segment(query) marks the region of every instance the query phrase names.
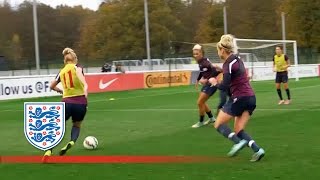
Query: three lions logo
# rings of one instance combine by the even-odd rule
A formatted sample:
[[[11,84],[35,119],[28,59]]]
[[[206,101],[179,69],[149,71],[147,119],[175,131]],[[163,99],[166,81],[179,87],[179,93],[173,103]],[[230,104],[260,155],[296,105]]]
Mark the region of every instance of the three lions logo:
[[[62,102],[58,103],[48,102],[44,103],[40,102],[26,102],[24,105],[24,129],[25,135],[30,144],[39,149],[44,151],[50,149],[54,147],[60,143],[64,135],[65,131],[65,119],[64,110],[65,104]]]

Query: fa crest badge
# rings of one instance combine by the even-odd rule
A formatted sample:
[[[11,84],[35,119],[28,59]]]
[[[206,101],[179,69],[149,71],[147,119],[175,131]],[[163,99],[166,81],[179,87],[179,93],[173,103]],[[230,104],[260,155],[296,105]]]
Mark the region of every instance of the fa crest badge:
[[[60,143],[64,136],[65,130],[65,102],[24,102],[24,132],[26,137],[30,144],[37,148],[41,150],[48,150],[56,146]]]

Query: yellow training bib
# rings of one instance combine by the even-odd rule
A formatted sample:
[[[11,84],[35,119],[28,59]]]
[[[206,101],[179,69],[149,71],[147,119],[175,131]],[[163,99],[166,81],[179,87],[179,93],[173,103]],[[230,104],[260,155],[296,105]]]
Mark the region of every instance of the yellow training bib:
[[[79,96],[84,95],[84,86],[83,84],[78,77],[76,71],[77,66],[74,64],[67,64],[60,72],[59,74],[61,83],[62,83],[63,89],[63,98],[70,97]]]
[[[285,56],[283,53],[281,56],[275,55],[274,58],[275,67],[277,72],[282,72],[287,71],[285,67],[287,64],[286,59],[285,61]]]

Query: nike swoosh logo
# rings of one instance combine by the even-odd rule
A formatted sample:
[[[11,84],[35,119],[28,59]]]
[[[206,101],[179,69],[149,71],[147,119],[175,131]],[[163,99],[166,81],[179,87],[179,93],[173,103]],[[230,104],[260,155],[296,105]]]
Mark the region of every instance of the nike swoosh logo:
[[[116,78],[112,80],[105,83],[104,84],[102,78],[99,83],[99,87],[100,89],[104,89],[108,87],[109,86],[119,78]]]

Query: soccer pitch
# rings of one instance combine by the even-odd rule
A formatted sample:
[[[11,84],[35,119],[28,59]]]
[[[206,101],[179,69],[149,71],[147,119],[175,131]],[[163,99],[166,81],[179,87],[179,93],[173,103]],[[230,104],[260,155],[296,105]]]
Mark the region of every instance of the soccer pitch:
[[[319,179],[320,175],[318,171],[320,167],[319,158],[320,151],[319,138],[320,99],[318,94],[320,90],[320,78],[312,78],[289,82],[293,101],[291,105],[277,105],[278,100],[273,81],[252,82],[257,98],[257,108],[247,127],[247,131],[266,151],[266,155],[261,162],[255,163],[248,162],[253,152],[248,148],[243,149],[236,158],[231,159],[225,156],[232,146],[230,141],[221,136],[211,125],[193,130],[190,126],[198,121],[198,117],[196,101],[198,94],[193,86],[155,89],[95,94],[90,94],[88,112],[77,143],[67,155],[126,155],[157,156],[161,155],[184,156],[210,156],[220,158],[218,162],[180,164],[176,163],[160,164],[0,164],[0,180],[24,178],[22,180],[32,180],[40,178],[49,179],[75,179],[79,180],[94,179],[150,179],[154,180],[173,179],[191,179],[208,180],[245,179],[249,180],[264,179]],[[0,102],[1,121],[0,119],[1,136],[0,155],[42,155],[44,152],[39,151],[29,144],[24,135],[23,126],[23,102],[28,101],[60,101],[60,97],[51,97],[49,98],[6,101]],[[82,145],[83,138],[89,135],[94,135],[99,141],[99,148],[93,151],[85,150]],[[54,154],[70,139],[71,121],[68,121],[64,141],[55,149]],[[215,111],[218,101],[218,93],[209,100],[210,107]],[[109,101],[110,97],[116,100]],[[285,91],[281,93],[286,97]]]

